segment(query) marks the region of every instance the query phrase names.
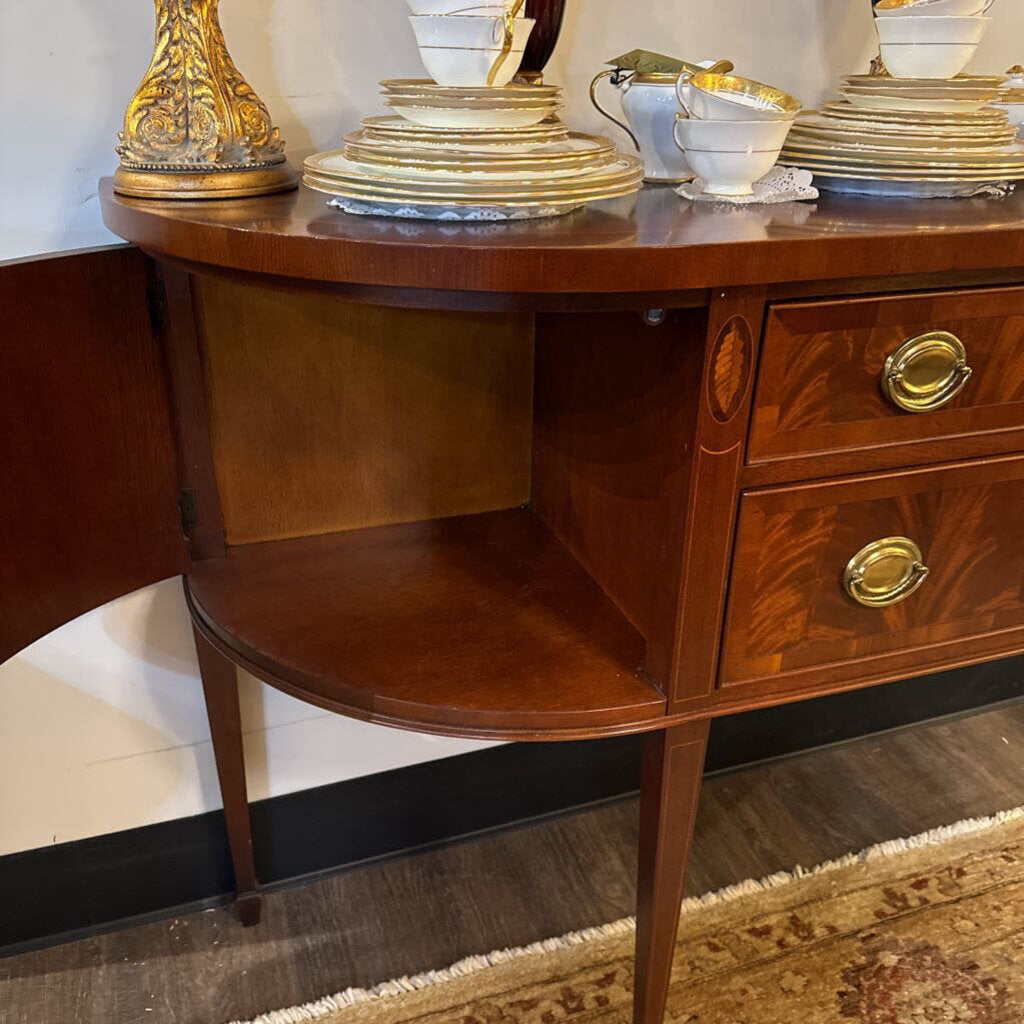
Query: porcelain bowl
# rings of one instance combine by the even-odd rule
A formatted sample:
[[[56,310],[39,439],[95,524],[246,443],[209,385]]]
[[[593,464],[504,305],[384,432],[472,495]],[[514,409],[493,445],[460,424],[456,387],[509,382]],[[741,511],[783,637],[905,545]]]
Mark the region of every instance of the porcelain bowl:
[[[775,164],[792,124],[792,120],[756,121],[710,120],[678,117],[675,126],[675,142],[683,151],[690,169],[706,182],[706,191],[714,195],[741,196],[752,194],[753,183],[766,175]]]
[[[883,4],[877,5],[874,10],[875,16],[881,18],[911,16],[915,17],[938,16],[975,16],[983,14],[992,4],[993,0],[883,0]]]
[[[501,54],[501,48],[487,49],[440,47],[419,47],[421,59],[428,73],[437,84],[443,86],[486,86],[492,69]],[[507,85],[518,71],[524,56],[525,49],[513,49],[504,60],[492,84],[495,88]]]
[[[697,119],[746,121],[757,120],[793,120],[801,108],[799,101],[778,89],[752,80],[734,76],[704,72],[699,74],[679,76],[676,91],[681,106],[690,116]]]
[[[944,44],[892,43],[880,43],[880,54],[887,70],[893,78],[908,78],[951,79],[960,74],[969,64],[978,50],[978,43]]]
[[[879,18],[874,22],[881,44],[979,44],[994,19],[984,16],[919,16],[906,14],[901,16]]]
[[[502,17],[507,7],[501,2],[486,2],[486,0],[406,0],[413,16],[451,16],[456,15]],[[517,18],[524,18],[526,14],[526,4],[517,13]]]
[[[501,49],[504,38],[504,21],[502,17],[467,15],[448,15],[444,16],[410,16],[410,20],[419,47],[449,47],[454,48]],[[514,28],[513,50],[524,50],[535,23],[535,19],[517,18]]]
[[[492,69],[501,54],[504,37],[504,18],[453,15],[449,16],[410,16],[423,63],[432,79],[441,86],[486,86]],[[521,65],[527,42],[535,24],[535,19],[522,18],[515,20],[512,49],[503,62],[492,85],[502,87],[509,83]]]

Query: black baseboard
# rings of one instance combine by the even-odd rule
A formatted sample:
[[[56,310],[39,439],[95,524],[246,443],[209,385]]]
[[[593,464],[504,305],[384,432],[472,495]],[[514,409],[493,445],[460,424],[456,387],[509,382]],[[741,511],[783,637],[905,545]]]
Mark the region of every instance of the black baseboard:
[[[621,737],[601,741],[508,745],[356,779],[254,803],[253,824],[260,878],[267,883],[280,883],[434,845],[628,794],[638,788],[639,737]],[[0,858],[0,956],[109,929],[127,920],[225,900],[233,880],[220,811]],[[730,717],[714,722],[706,770],[714,772],[931,719],[970,711],[1024,695],[1024,657],[875,688]]]

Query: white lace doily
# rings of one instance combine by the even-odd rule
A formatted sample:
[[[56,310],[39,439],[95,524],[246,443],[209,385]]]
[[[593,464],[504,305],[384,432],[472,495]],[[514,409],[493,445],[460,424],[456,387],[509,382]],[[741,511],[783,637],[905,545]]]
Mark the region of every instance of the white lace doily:
[[[753,195],[732,197],[710,194],[704,191],[707,182],[699,177],[678,187],[675,191],[683,198],[700,202],[717,202],[735,205],[772,204],[818,199],[819,191],[812,186],[813,176],[811,172],[803,169],[776,165],[768,174],[753,184]]]
[[[337,197],[328,201],[327,205],[349,214],[392,218],[457,222],[496,222],[528,220],[561,216],[579,207],[563,206],[516,207],[510,208],[487,206],[449,206],[356,200],[344,197]]]

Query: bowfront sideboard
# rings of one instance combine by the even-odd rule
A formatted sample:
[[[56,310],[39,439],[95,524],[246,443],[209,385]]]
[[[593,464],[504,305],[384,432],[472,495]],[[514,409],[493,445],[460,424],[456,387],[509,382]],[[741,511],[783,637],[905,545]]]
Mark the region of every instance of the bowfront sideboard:
[[[313,705],[383,725],[455,736],[547,741],[643,732],[635,1015],[638,1024],[657,1024],[663,1015],[709,723],[714,716],[876,684],[1024,652],[1024,199],[925,202],[825,197],[813,204],[714,210],[657,188],[550,222],[449,225],[341,217],[312,192],[229,202],[162,204],[116,197],[106,181],[100,190],[107,225],[139,248],[98,253],[84,274],[69,256],[32,273],[34,293],[7,272],[5,306],[36,334],[13,354],[23,384],[10,395],[18,426],[17,554],[3,584],[31,597],[4,627],[8,654],[75,614],[145,583],[182,572],[195,632],[244,921],[259,919],[239,720],[236,666]]]

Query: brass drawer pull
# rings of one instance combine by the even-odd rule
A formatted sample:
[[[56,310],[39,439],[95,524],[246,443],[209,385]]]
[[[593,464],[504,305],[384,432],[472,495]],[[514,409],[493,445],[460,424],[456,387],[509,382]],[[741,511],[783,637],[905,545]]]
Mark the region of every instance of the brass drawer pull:
[[[925,412],[939,409],[960,393],[973,371],[967,364],[966,349],[958,337],[946,331],[931,331],[905,341],[887,358],[882,377],[882,389],[888,399],[898,408],[912,412]]]
[[[871,607],[886,607],[904,600],[917,590],[929,574],[929,568],[924,564],[921,550],[913,541],[904,537],[892,537],[876,541],[864,547],[849,562],[844,572],[843,585],[848,594],[860,604]]]

